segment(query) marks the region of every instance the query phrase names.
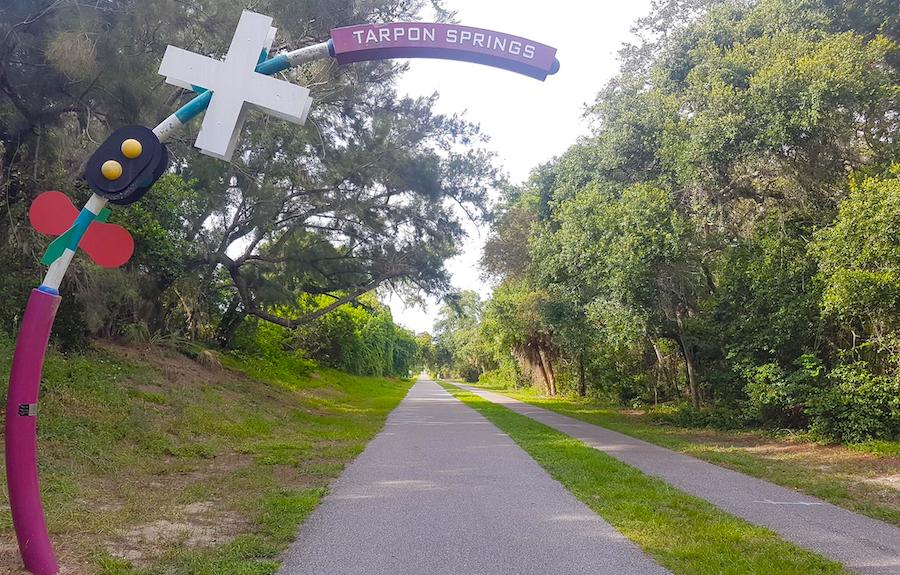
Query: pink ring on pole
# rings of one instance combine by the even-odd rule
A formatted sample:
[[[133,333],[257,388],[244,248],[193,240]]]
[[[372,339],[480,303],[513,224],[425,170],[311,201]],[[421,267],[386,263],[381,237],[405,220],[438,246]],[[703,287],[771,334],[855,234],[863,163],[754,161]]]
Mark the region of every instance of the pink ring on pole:
[[[29,298],[18,337],[10,375],[5,427],[5,450],[7,479],[11,512],[22,558],[26,569],[35,575],[55,575],[59,569],[49,537],[41,503],[36,456],[36,420],[39,389],[44,358],[55,316],[61,300],[60,296],[34,289]]]

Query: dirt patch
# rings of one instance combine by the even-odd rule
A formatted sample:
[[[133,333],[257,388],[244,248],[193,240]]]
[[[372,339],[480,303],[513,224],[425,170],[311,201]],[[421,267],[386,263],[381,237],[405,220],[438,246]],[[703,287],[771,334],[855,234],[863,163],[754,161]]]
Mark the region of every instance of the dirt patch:
[[[97,572],[95,567],[91,567],[87,558],[72,552],[72,548],[76,546],[70,538],[55,538],[53,542],[59,563],[59,575],[92,575]],[[0,575],[31,575],[24,568],[15,541],[0,541]]]
[[[234,472],[254,464],[253,456],[234,452],[217,455],[209,460],[190,460],[186,462],[172,456],[165,457],[163,461],[169,463],[167,471],[171,472],[157,475],[155,479],[147,481],[145,477],[135,478],[130,481],[143,481],[142,485],[155,490],[160,490],[167,496],[179,493],[195,484],[216,484]]]
[[[734,448],[768,459],[797,462],[823,471],[844,474],[857,477],[862,481],[867,481],[900,490],[900,476],[896,473],[900,466],[900,459],[893,457],[883,457],[856,451],[840,446],[827,446],[810,442],[796,441],[774,442],[770,440],[754,442],[746,439],[741,445],[733,445]]]
[[[865,482],[890,489],[900,492],[900,473],[895,473],[867,479],[864,480]]]
[[[98,550],[141,567],[153,566],[156,559],[172,549],[214,549],[258,528],[255,523],[260,496],[274,489],[298,489],[326,486],[348,460],[341,441],[324,441],[319,435],[319,422],[305,415],[348,395],[339,385],[332,385],[324,374],[314,386],[299,378],[296,390],[283,389],[213,365],[207,367],[172,349],[156,346],[129,346],[99,341],[94,346],[109,358],[120,358],[129,364],[116,385],[128,390],[128,428],[139,432],[125,434],[128,440],[116,441],[111,432],[115,455],[106,466],[81,452],[72,458],[69,445],[47,438],[42,446],[43,456],[57,467],[57,492],[73,482],[78,485],[69,496],[58,497],[50,516],[57,555],[64,575],[96,575]],[[292,465],[267,465],[254,456],[255,441],[289,442],[294,435],[301,457]],[[0,539],[0,574],[25,575],[10,529]],[[225,421],[222,427],[204,424],[229,408],[239,408],[241,414]],[[304,450],[312,440],[320,448],[307,455]],[[322,415],[333,417],[344,410],[321,410]]]
[[[159,371],[167,381],[181,385],[201,386],[205,384],[218,384],[225,378],[234,380],[243,379],[238,375],[226,370],[205,366],[189,358],[175,350],[159,346],[129,346],[102,340],[93,342],[97,348],[134,362],[140,362],[149,364]]]
[[[252,389],[255,400],[273,400],[283,404],[294,404],[298,399],[293,393],[287,393],[272,386],[263,385],[241,373],[235,372],[223,367],[205,366],[173,349],[161,346],[132,346],[99,340],[94,342],[95,347],[129,361],[148,364],[158,373],[158,377],[144,378],[136,378],[128,383],[133,389],[147,393],[163,393],[174,387],[181,389],[204,389],[213,386],[224,399],[245,402],[248,389]]]
[[[179,506],[169,513],[169,517],[133,527],[119,534],[116,541],[107,547],[108,552],[112,555],[132,562],[137,565],[145,564],[147,560],[159,556],[166,548],[177,546],[188,548],[202,548],[227,544],[239,534],[248,530],[249,522],[236,512],[227,513],[222,510],[222,505],[212,501],[204,501]]]
[[[27,575],[26,571],[19,567],[21,561],[16,543],[13,541],[0,540],[0,574],[17,575]]]

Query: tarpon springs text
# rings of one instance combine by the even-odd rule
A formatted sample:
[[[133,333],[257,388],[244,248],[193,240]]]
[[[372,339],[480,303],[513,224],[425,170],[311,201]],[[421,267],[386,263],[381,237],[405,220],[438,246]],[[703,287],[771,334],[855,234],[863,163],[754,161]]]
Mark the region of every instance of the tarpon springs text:
[[[352,35],[360,47],[390,43],[407,42],[440,43],[459,46],[484,49],[529,59],[533,59],[537,49],[535,45],[507,37],[492,34],[486,31],[472,31],[464,29],[448,28],[440,31],[434,27],[428,27],[411,25],[407,27],[397,26],[354,31]]]

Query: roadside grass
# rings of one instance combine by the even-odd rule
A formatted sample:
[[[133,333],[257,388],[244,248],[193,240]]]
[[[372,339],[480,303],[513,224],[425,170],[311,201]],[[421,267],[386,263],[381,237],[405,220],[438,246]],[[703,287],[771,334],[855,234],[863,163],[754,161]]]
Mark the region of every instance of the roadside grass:
[[[480,413],[508,435],[558,481],[577,497],[662,565],[677,575],[715,574],[722,575],[786,575],[847,573],[839,564],[780,539],[775,533],[723,512],[706,502],[676,489],[580,442],[550,428],[464,390],[441,383],[447,391]]]
[[[412,381],[359,377],[326,370],[291,378],[289,369],[259,360],[222,357],[229,369],[206,368],[166,348],[139,349],[100,344],[100,348],[84,354],[49,354],[43,377],[38,441],[44,505],[58,557],[67,572],[112,575],[212,574],[261,575],[277,571],[279,556],[294,537],[299,526],[344,467],[382,427],[386,417],[408,391]],[[5,493],[0,493],[0,541],[0,573],[19,566]],[[0,338],[0,385],[6,386],[12,341]],[[278,379],[266,379],[267,367]]]
[[[862,443],[856,444],[849,444],[847,447],[852,450],[865,453],[869,453],[880,456],[893,457],[900,457],[900,441],[876,440],[873,440]]]
[[[593,399],[564,396],[547,397],[532,389],[512,390],[502,387],[471,384],[480,388],[498,392],[518,400],[616,431],[731,469],[806,493],[850,510],[896,525],[900,525],[900,441],[883,441],[847,446],[819,444],[803,436],[778,436],[760,431],[725,431],[710,429],[686,428],[655,422],[644,412],[613,407]]]

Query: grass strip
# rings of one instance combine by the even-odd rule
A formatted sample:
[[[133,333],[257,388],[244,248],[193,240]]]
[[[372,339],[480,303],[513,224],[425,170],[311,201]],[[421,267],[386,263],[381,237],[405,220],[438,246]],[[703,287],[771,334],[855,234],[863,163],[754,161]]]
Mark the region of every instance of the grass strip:
[[[137,349],[100,343],[98,349],[66,355],[51,351],[43,371],[39,441],[42,491],[51,536],[64,572],[109,575],[268,575],[277,571],[282,552],[293,541],[300,525],[347,463],[360,454],[407,392],[413,380],[353,376],[325,368],[308,374],[289,359],[221,356],[226,369],[206,367],[167,347],[148,347]],[[0,489],[0,542],[0,571],[20,565],[6,496]],[[4,392],[14,342],[0,334],[0,395]]]
[[[864,454],[845,462],[813,460],[807,463],[797,457],[776,458],[729,445],[730,440],[737,442],[754,436],[753,432],[729,432],[706,429],[689,429],[656,424],[646,420],[646,416],[623,414],[620,410],[590,399],[563,397],[544,397],[528,390],[514,391],[502,388],[480,386],[526,403],[612,430],[786,487],[794,489],[872,518],[900,526],[900,513],[890,489],[867,479],[865,468],[891,467],[888,463],[879,465],[877,458],[894,458],[900,442],[881,442],[867,446],[868,462]],[[793,444],[782,439],[787,447]]]
[[[847,573],[841,565],[783,540],[770,530],[750,524],[724,512],[704,501],[680,491],[570,437],[464,390],[442,383],[443,387],[455,397],[480,413],[509,436],[555,479],[654,559],[677,575],[786,575]]]

